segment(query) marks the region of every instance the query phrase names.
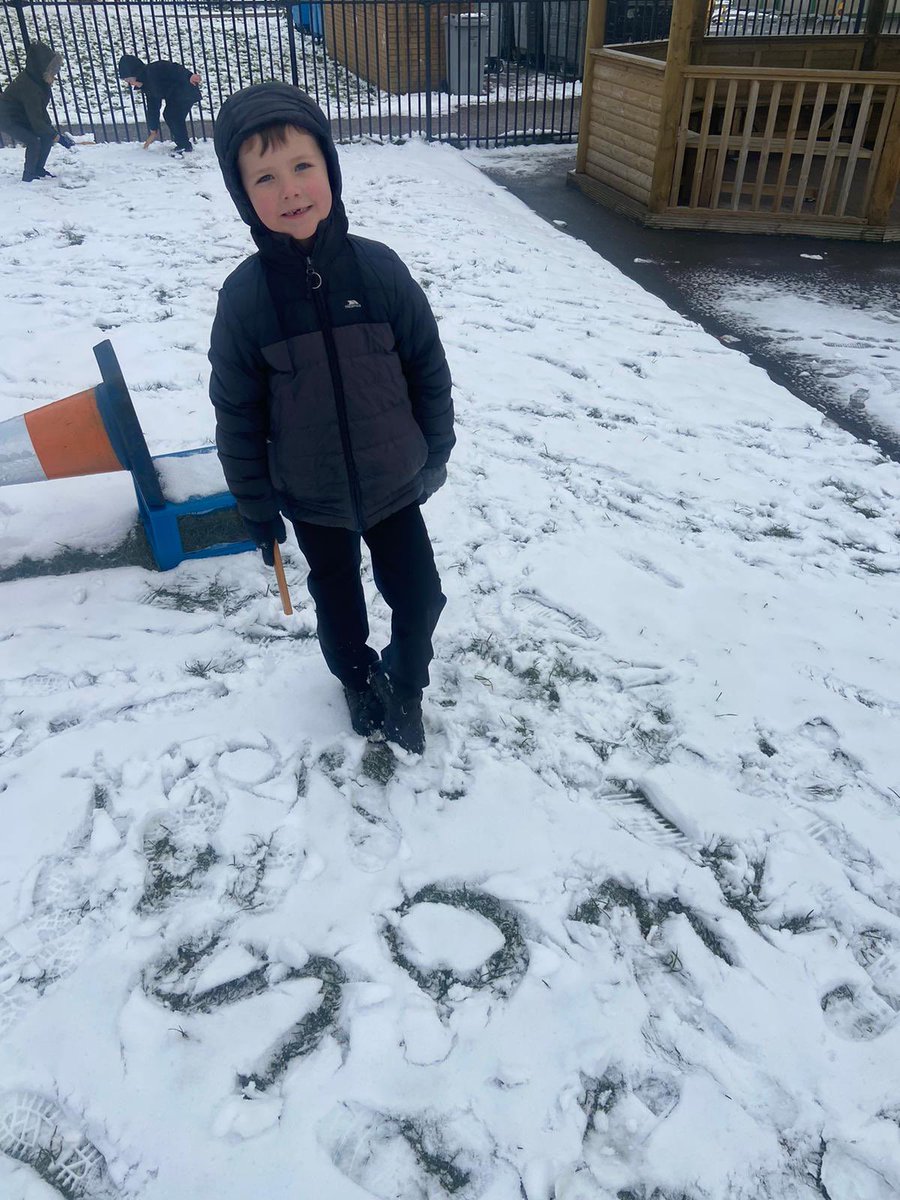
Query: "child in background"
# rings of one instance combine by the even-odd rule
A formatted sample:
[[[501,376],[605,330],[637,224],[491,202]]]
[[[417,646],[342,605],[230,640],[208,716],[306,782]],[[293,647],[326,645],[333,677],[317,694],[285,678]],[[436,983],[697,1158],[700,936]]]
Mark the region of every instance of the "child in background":
[[[259,250],[228,277],[222,289],[211,337],[211,398],[216,410],[218,454],[239,510],[266,563],[287,535],[281,512],[291,520],[309,567],[308,585],[316,607],[318,637],[328,668],[342,683],[353,729],[364,737],[382,728],[387,739],[416,754],[425,748],[421,703],[433,651],[431,637],[445,602],[420,506],[446,480],[446,463],[455,442],[449,370],[428,300],[398,256],[383,244],[350,235],[341,197],[340,167],[326,116],[306,94],[287,84],[269,83],[247,88],[226,100],[215,122],[215,148],[227,187]],[[367,643],[369,630],[360,572],[360,539],[370,548],[375,583],[392,612],[391,641],[380,657]]]
[[[25,69],[0,94],[0,132],[25,146],[25,159],[22,180],[26,182],[53,177],[45,168],[51,147],[57,141],[69,150],[75,145],[72,138],[56,130],[50,122],[47,112],[51,96],[51,87],[61,67],[61,56],[40,42],[31,42],[27,48]]]
[[[144,97],[149,134],[143,146],[146,150],[160,135],[160,108],[164,104],[163,118],[168,126],[175,144],[174,156],[180,156],[193,150],[186,128],[186,119],[191,107],[200,100],[200,76],[175,63],[163,60],[145,64],[134,55],[123,55],[118,62],[118,77],[135,89],[139,89]]]

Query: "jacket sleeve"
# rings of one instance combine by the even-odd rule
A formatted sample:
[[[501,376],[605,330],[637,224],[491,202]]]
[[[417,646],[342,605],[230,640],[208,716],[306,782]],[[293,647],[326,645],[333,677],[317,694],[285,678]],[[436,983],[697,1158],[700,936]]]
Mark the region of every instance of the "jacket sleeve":
[[[56,138],[58,134],[48,117],[47,108],[49,102],[44,100],[36,87],[23,90],[22,97],[23,105],[31,128],[38,135]]]
[[[160,117],[161,97],[150,90],[144,94],[148,132],[158,131],[160,127]]]
[[[434,468],[446,464],[455,443],[451,377],[434,315],[423,291],[400,259],[395,258],[396,290],[392,326],[413,409],[413,415],[425,438],[429,453],[427,468]]]
[[[209,357],[211,365],[210,396],[216,415],[216,445],[227,483],[241,515],[251,521],[269,521],[277,515],[279,507],[269,474],[267,451],[269,425],[266,368],[263,358],[243,334],[223,290],[219,295],[218,307],[211,334]]]

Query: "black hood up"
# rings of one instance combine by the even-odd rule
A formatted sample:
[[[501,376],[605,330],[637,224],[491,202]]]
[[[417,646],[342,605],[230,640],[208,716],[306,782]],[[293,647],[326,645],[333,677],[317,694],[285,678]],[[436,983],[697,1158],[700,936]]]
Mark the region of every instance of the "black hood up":
[[[240,146],[251,135],[265,127],[280,124],[293,124],[315,136],[323,152],[327,167],[332,195],[332,212],[317,232],[317,246],[324,234],[344,236],[348,227],[341,196],[342,183],[339,162],[327,117],[310,96],[295,86],[277,82],[270,82],[251,86],[235,93],[226,100],[216,118],[214,138],[214,146],[226,186],[243,221],[250,226],[255,241],[264,253],[268,242],[291,243],[289,235],[273,234],[262,225],[242,185],[237,159]]]
[[[143,82],[146,69],[146,65],[137,56],[125,54],[119,60],[117,71],[119,79],[135,78]]]
[[[61,56],[55,52],[48,46],[40,42],[30,42],[26,52],[26,71],[37,80],[46,83],[46,73],[52,69],[55,75],[58,71],[62,61]]]

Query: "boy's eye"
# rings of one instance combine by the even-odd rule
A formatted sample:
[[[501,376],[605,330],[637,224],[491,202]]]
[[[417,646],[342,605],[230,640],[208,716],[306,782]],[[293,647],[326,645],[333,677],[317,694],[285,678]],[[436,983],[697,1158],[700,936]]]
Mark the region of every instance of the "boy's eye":
[[[270,174],[266,174],[257,178],[257,184],[261,184],[267,182],[274,177]]]
[[[310,163],[302,162],[295,165],[295,171],[303,171],[307,169],[310,165]]]

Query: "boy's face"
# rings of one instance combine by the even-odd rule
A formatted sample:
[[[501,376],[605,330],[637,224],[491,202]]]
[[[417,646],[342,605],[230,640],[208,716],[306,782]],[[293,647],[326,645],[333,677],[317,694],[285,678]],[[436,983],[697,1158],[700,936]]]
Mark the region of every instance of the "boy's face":
[[[260,139],[255,135],[243,143],[238,154],[238,162],[242,183],[260,221],[271,231],[288,234],[308,247],[319,223],[329,215],[332,205],[332,196],[326,161],[318,142],[312,134],[288,127],[284,144],[271,146],[264,154],[260,152]]]
[[[135,77],[125,77],[124,81],[132,88],[138,88],[142,86],[141,82]]]

